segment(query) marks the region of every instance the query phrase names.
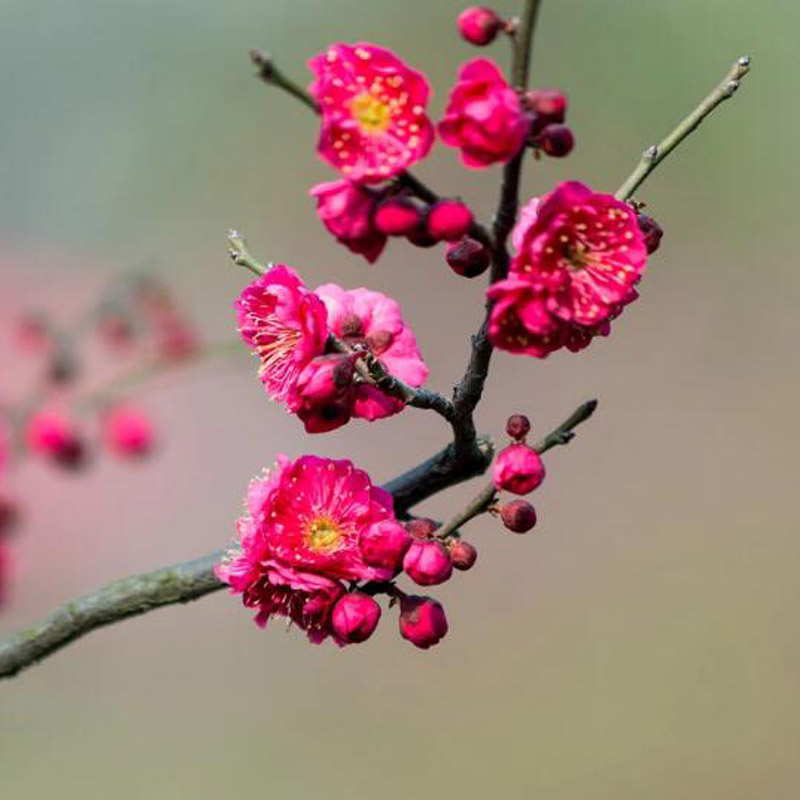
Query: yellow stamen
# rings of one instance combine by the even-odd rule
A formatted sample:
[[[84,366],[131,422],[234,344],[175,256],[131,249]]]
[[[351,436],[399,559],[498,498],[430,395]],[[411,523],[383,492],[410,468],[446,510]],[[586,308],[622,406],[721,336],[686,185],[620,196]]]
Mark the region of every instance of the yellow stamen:
[[[363,132],[367,134],[382,134],[388,129],[391,119],[391,111],[390,107],[372,94],[365,93],[359,95],[352,100],[350,109],[353,116],[360,125]]]

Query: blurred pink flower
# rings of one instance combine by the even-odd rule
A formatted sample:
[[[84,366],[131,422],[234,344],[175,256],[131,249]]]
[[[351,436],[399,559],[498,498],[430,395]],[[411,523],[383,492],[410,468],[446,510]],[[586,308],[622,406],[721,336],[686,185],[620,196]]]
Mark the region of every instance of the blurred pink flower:
[[[105,442],[110,450],[122,456],[129,457],[144,457],[152,451],[155,437],[152,423],[149,417],[142,411],[134,407],[126,405],[111,409],[103,418],[103,430]]]
[[[392,52],[368,43],[336,43],[309,61],[309,66],[316,77],[309,90],[320,108],[322,120],[318,151],[323,158],[350,180],[369,183],[382,181],[395,176],[426,155],[434,142],[434,129],[425,113],[429,95],[428,82],[422,74],[410,68]]]

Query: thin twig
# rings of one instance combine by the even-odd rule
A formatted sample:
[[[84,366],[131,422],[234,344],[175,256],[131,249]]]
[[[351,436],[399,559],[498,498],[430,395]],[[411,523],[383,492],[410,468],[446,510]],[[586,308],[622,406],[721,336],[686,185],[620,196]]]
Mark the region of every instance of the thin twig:
[[[582,404],[565,420],[555,429],[536,444],[533,448],[541,455],[556,446],[566,444],[574,438],[576,427],[590,418],[599,404],[595,398]],[[493,504],[497,495],[497,491],[493,483],[489,481],[472,500],[437,531],[437,536],[442,539],[450,537],[463,525],[475,517],[487,511]]]
[[[749,56],[742,56],[736,61],[723,79],[699,105],[685,118],[674,129],[662,142],[647,149],[631,174],[615,193],[617,199],[625,201],[629,200],[654,169],[686,138],[690,135],[715,108],[735,94],[742,80],[750,70],[751,60]]]
[[[259,277],[264,275],[272,265],[263,265],[251,255],[248,249],[246,241],[240,233],[234,229],[228,231],[228,253],[234,263],[249,270]]]

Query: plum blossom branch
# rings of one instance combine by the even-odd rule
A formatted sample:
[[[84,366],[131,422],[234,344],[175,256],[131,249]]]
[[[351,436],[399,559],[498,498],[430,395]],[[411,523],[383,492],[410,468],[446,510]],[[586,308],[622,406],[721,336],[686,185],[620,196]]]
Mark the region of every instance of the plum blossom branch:
[[[489,320],[493,303],[488,300],[484,319],[477,333],[472,337],[469,361],[463,377],[455,389],[453,401],[455,416],[454,428],[457,448],[461,450],[468,449],[477,434],[472,414],[481,398],[488,374],[493,347],[488,336]],[[507,241],[518,213],[520,180],[525,152],[524,146],[504,167],[499,200],[492,231],[492,260],[490,283],[494,283],[506,277],[510,260],[507,245]],[[526,0],[522,15],[513,35],[513,53],[511,73],[515,88],[522,93],[527,87],[534,36],[541,0]]]
[[[569,443],[575,436],[575,428],[590,418],[599,404],[595,398],[582,404],[563,422],[533,447],[541,455],[556,446]],[[467,506],[456,514],[437,531],[437,537],[445,539],[454,534],[460,527],[489,509],[496,499],[497,491],[493,483],[489,481],[475,497],[471,499]]]
[[[723,79],[688,116],[684,118],[666,138],[658,144],[650,147],[644,152],[639,162],[631,174],[615,193],[616,199],[628,201],[650,174],[680,143],[699,127],[703,120],[722,103],[733,96],[741,85],[741,81],[750,70],[751,60],[749,56],[742,56],[736,61]]]
[[[295,82],[286,76],[278,67],[270,55],[263,50],[250,49],[250,58],[258,70],[257,74],[259,78],[267,84],[281,89],[299,101],[315,113],[319,114],[320,110],[317,104],[308,92]],[[397,185],[405,188],[422,201],[432,204],[440,200],[440,196],[412,173],[407,170],[400,173],[396,180]],[[471,237],[491,247],[491,237],[487,229],[477,221],[472,223],[469,233]]]
[[[226,587],[213,571],[226,551],[219,550],[200,558],[117,580],[103,588],[65,604],[36,624],[0,641],[0,679],[8,678],[33,665],[94,630],[165,606],[189,602]],[[481,439],[479,445],[479,456],[472,462],[454,462],[449,447],[384,485],[384,489],[393,495],[397,517],[404,518],[411,506],[444,489],[483,473],[492,459],[493,449],[490,439]]]
[[[367,352],[363,360],[359,359],[356,363],[356,369],[361,379],[376,386],[386,393],[400,400],[407,405],[421,409],[434,411],[450,422],[453,418],[453,406],[449,400],[438,393],[425,389],[415,389],[387,371],[377,358]],[[245,239],[237,230],[230,230],[228,236],[229,255],[236,264],[244,267],[258,276],[264,275],[268,268],[254,257],[250,253]],[[331,333],[328,340],[331,349],[341,353],[353,353],[349,346]]]

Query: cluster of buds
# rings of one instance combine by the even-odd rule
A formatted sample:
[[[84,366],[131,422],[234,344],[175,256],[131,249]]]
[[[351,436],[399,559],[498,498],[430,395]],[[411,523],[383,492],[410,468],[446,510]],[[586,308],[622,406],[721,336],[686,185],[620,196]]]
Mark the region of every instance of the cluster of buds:
[[[523,97],[523,104],[531,116],[529,135],[529,142],[537,155],[541,153],[554,158],[562,158],[570,154],[574,147],[575,141],[573,132],[565,123],[567,107],[567,97],[561,92],[554,89],[537,89],[527,92]]]
[[[518,495],[527,495],[539,487],[545,476],[544,464],[538,451],[525,442],[531,427],[528,417],[521,414],[514,414],[507,419],[506,430],[512,442],[499,453],[493,466],[492,477],[493,485],[498,492],[505,491]],[[537,517],[534,506],[526,500],[516,499],[499,505],[499,515],[506,528],[515,533],[526,533],[536,525]]]

